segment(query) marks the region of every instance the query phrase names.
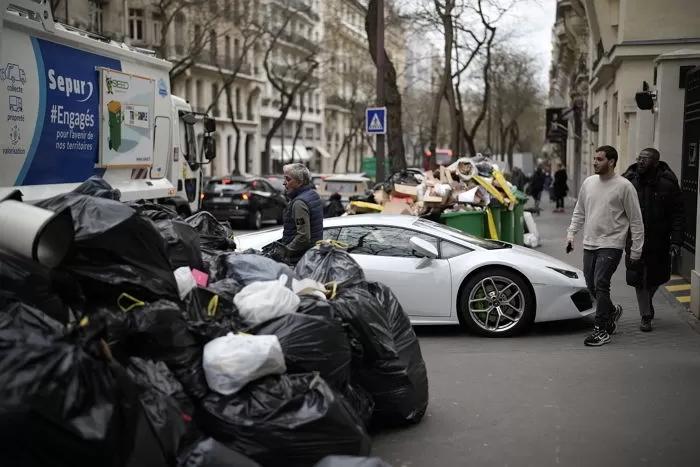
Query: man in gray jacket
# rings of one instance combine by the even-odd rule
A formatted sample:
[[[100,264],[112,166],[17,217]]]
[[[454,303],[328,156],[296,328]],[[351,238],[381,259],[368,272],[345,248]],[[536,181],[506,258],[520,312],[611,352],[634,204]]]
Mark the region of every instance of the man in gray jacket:
[[[593,161],[595,175],[589,177],[583,182],[567,233],[567,252],[573,251],[574,236],[583,228],[584,271],[587,287],[596,300],[596,310],[594,331],[583,341],[586,346],[600,346],[609,342],[622,312],[621,306],[614,306],[610,297],[610,284],[612,276],[619,264],[626,242],[628,231],[631,232],[632,243],[629,258],[630,262],[637,262],[641,257],[644,239],[644,230],[641,211],[636,190],[630,181],[615,173],[618,156],[617,152],[612,146],[602,146],[597,148]]]

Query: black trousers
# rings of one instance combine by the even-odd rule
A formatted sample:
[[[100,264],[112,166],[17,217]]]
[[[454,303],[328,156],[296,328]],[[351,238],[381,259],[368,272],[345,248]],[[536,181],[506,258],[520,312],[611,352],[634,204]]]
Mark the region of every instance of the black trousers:
[[[611,279],[619,264],[623,253],[623,249],[605,248],[593,250],[584,249],[584,274],[587,286],[590,292],[596,298],[596,304],[595,325],[602,328],[607,329],[609,325],[614,307],[610,297],[610,285]]]
[[[556,200],[556,208],[564,208],[564,198],[562,197],[557,197]]]

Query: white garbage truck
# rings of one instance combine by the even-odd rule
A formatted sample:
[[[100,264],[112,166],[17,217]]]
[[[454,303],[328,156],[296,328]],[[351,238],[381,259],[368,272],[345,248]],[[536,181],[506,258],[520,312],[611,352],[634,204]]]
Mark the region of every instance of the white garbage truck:
[[[143,199],[170,204],[184,215],[199,209],[202,167],[215,157],[214,139],[215,121],[202,114],[195,114],[185,100],[172,95],[169,77],[171,64],[146,51],[63,25],[53,20],[48,0],[0,0],[0,185],[0,199],[20,189],[24,202],[32,202],[72,190],[91,176],[100,176],[120,191],[122,202]]]

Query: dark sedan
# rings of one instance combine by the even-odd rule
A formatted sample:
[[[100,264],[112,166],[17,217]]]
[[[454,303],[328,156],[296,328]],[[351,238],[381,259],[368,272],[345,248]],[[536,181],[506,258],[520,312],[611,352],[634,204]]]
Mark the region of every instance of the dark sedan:
[[[279,224],[282,223],[283,212],[287,202],[283,192],[274,188],[268,181],[262,178],[252,177],[233,176],[229,177],[214,177],[206,184],[203,195],[202,209],[208,211],[220,221],[245,222],[249,228],[259,229],[264,221],[273,220]]]

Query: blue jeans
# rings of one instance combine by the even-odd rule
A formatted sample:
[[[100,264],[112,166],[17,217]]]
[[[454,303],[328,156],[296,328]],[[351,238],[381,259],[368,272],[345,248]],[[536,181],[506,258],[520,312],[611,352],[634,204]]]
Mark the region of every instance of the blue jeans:
[[[587,286],[590,292],[596,298],[596,304],[595,325],[599,327],[607,330],[609,327],[614,307],[610,297],[610,285],[611,279],[619,264],[623,253],[623,249],[607,248],[592,250],[584,249],[584,274]]]

